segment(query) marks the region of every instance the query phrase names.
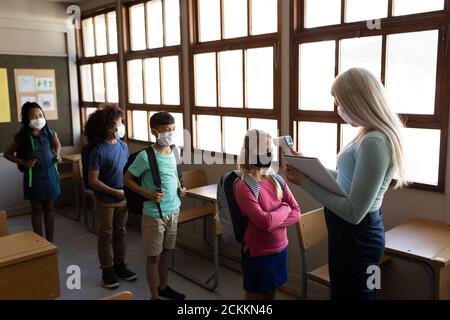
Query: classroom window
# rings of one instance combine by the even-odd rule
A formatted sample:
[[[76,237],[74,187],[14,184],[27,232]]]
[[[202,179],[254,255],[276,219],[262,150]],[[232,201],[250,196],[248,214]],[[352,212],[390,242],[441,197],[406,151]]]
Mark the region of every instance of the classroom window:
[[[151,0],[136,4],[131,3],[127,5],[130,27],[128,37],[130,41],[130,47],[131,51],[127,53],[126,59],[127,69],[127,109],[131,111],[128,114],[129,138],[146,141],[154,141],[149,129],[138,134],[141,130],[142,125],[135,129],[132,115],[136,112],[146,112],[148,122],[150,116],[157,111],[168,111],[176,118],[176,143],[180,146],[184,145],[183,128],[184,128],[182,110],[181,65],[180,0]],[[143,139],[144,135],[148,138]]]
[[[153,0],[131,6],[129,9],[131,45],[131,51],[136,51],[166,47],[177,46],[181,44],[180,27],[180,5],[179,0]]]
[[[116,11],[111,11],[106,13],[87,18],[82,20],[82,30],[83,52],[83,56],[87,58],[98,56],[105,56],[109,54],[115,54],[118,52],[117,47],[117,32]]]
[[[220,0],[197,0],[198,14],[198,37],[200,42],[206,42],[210,41],[240,37],[245,37],[249,35],[259,35],[263,34],[274,33],[278,31],[278,7],[277,0],[222,0],[222,6]],[[250,24],[247,18],[250,17]]]
[[[80,96],[81,117],[82,127],[83,127],[89,116],[93,112],[103,103],[111,103],[116,104],[119,102],[118,81],[118,49],[116,12],[110,9],[106,9],[102,12],[96,12],[94,15],[82,16],[81,30],[79,32],[77,38],[77,46],[78,50],[77,63],[79,68]]]
[[[292,125],[295,143],[305,155],[318,156],[327,167],[334,168],[336,164],[336,154],[354,138],[359,129],[346,125],[338,115],[334,99],[331,94],[331,85],[338,74],[355,67],[362,67],[372,72],[385,85],[387,97],[391,108],[401,116],[407,128],[403,131],[407,161],[407,179],[411,182],[413,187],[442,191],[445,183],[445,163],[440,156],[447,143],[448,98],[445,93],[448,87],[448,79],[444,80],[438,75],[444,71],[438,68],[445,68],[444,51],[439,50],[446,19],[444,8],[444,1],[396,0],[365,1],[357,0],[297,0],[298,19],[293,22],[296,54],[292,55],[295,79],[291,105],[293,117]],[[381,28],[369,28],[366,21],[380,18]],[[424,144],[428,153],[417,152]],[[436,18],[425,20],[433,10]],[[402,21],[392,18],[403,14]],[[312,143],[310,136],[316,137]],[[427,170],[417,170],[425,166]]]
[[[280,86],[279,53],[280,36],[278,32],[278,0],[189,0],[196,18],[191,21],[191,57],[192,68],[190,89],[194,105],[192,109],[195,148],[226,153],[235,155],[239,153],[244,135],[256,123],[259,129],[267,131],[276,137],[279,123],[280,93],[276,89]],[[211,133],[206,134],[208,123]]]
[[[80,71],[81,91],[82,102],[91,102],[102,103],[106,102],[111,103],[118,103],[118,85],[117,64],[114,60],[113,62],[89,64],[80,66]]]

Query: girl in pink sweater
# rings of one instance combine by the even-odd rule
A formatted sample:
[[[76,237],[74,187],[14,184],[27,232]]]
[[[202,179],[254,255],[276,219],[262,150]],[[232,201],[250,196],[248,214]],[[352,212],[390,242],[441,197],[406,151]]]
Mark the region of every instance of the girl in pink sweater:
[[[247,300],[274,300],[276,289],[282,286],[287,280],[287,251],[288,243],[286,227],[290,225],[297,223],[300,218],[300,209],[289,188],[282,178],[276,175],[271,166],[273,144],[271,136],[266,132],[258,130],[249,130],[245,137],[239,160],[239,167],[241,174],[241,179],[237,179],[234,186],[234,192],[237,204],[243,215],[249,219],[242,247],[242,266],[244,275],[243,284]],[[255,197],[248,185],[242,180],[246,174],[259,184],[259,198]]]

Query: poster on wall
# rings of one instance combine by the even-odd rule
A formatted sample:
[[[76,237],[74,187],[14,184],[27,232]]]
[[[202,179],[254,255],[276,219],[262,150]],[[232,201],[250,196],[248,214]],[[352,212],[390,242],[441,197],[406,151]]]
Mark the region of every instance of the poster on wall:
[[[16,92],[17,109],[19,120],[22,106],[25,102],[35,102],[39,104],[45,113],[46,118],[49,120],[54,120],[58,119],[57,98],[55,72],[55,70],[51,69],[14,69]]]
[[[11,122],[11,115],[10,106],[9,91],[8,84],[7,69],[4,69],[0,68],[0,123],[7,123]]]

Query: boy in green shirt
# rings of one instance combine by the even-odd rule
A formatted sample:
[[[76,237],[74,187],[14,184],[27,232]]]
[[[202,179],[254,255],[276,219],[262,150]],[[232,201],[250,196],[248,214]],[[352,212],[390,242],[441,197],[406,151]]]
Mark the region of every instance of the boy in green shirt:
[[[147,257],[147,279],[153,300],[158,300],[160,296],[175,300],[184,300],[185,295],[177,292],[167,285],[170,251],[175,248],[176,242],[178,215],[181,203],[178,192],[180,186],[177,171],[177,161],[172,148],[175,126],[175,119],[167,112],[158,112],[150,118],[151,133],[156,137],[156,142],[153,146],[161,181],[161,192],[158,192],[154,182],[146,149],[140,152],[128,169],[124,177],[124,184],[131,190],[149,200],[143,203],[142,230],[142,235],[144,243],[144,250]],[[141,177],[141,186],[134,181],[135,177]],[[159,276],[159,287],[158,284],[158,274]]]

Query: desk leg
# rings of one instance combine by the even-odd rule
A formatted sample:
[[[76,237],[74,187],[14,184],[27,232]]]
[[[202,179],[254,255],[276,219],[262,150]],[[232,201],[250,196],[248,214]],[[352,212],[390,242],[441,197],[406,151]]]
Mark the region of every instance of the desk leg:
[[[219,235],[216,234],[215,230],[212,232],[213,247],[214,263],[214,271],[213,275],[205,282],[208,284],[213,280],[214,280],[212,287],[213,288],[215,289],[218,285],[219,281],[219,252],[218,239]],[[214,224],[213,222],[214,229],[216,229],[215,223],[215,219],[216,218],[212,217]]]
[[[450,298],[450,265],[446,267],[433,266],[435,276],[434,279],[434,299],[437,300],[449,300]]]

